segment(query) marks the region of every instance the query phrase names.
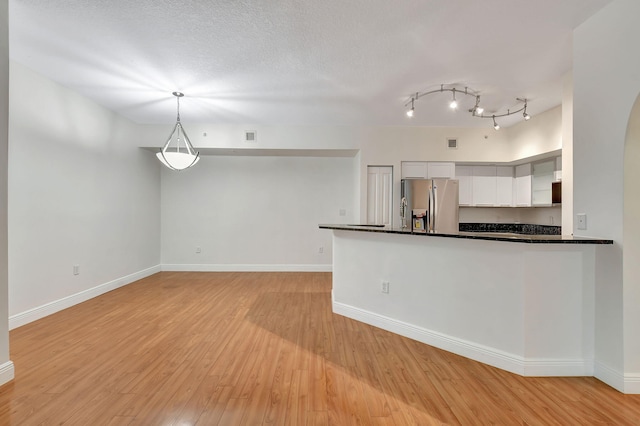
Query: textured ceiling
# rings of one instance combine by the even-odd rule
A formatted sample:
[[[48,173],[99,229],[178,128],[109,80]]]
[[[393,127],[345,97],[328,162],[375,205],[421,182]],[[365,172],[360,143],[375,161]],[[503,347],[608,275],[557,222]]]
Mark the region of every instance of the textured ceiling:
[[[183,122],[227,124],[491,126],[490,120],[474,119],[464,112],[465,103],[457,113],[446,108],[447,94],[432,95],[416,101],[416,117],[407,119],[404,106],[411,94],[455,83],[480,91],[487,113],[517,107],[516,96],[530,98],[529,113],[541,112],[561,103],[561,77],[571,69],[571,31],[611,0],[322,0],[92,0],[10,0],[10,50],[11,58],[139,123],[167,123],[175,119],[175,100],[170,93],[177,89],[187,94],[180,103]]]

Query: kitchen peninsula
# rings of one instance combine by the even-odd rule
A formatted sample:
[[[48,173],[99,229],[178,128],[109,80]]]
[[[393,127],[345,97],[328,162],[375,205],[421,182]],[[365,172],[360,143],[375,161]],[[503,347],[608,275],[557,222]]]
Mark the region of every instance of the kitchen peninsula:
[[[535,376],[591,376],[594,370],[594,295],[598,261],[611,248],[612,240],[581,238],[552,235],[525,235],[472,232],[441,234],[412,233],[406,230],[363,226],[337,225],[320,225],[321,229],[333,230],[333,282],[332,299],[334,312],[520,375]]]

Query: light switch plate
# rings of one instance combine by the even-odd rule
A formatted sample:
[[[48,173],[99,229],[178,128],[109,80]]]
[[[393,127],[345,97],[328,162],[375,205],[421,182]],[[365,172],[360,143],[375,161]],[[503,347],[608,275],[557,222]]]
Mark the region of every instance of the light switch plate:
[[[586,230],[587,228],[587,217],[585,213],[578,213],[577,216],[577,229],[582,230]]]

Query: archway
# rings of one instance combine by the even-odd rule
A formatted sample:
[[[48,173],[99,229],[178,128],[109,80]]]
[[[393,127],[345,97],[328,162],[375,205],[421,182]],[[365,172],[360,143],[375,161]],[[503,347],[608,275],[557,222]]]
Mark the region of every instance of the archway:
[[[640,96],[639,94],[631,111],[627,128],[624,153],[624,199],[623,222],[623,267],[624,351],[624,367],[626,383],[640,381],[640,335],[637,328],[640,323],[640,185]],[[631,389],[625,389],[625,392],[638,393],[637,384]]]

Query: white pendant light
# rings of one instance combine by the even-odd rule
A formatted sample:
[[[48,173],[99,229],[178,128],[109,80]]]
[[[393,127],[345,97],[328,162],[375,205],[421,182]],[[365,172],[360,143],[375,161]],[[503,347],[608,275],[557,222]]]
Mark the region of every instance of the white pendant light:
[[[192,145],[180,121],[179,99],[185,95],[180,92],[172,92],[177,100],[177,121],[163,148],[156,154],[161,163],[170,169],[178,171],[186,169],[196,164],[200,158],[199,154]],[[175,144],[171,144],[175,136]]]

